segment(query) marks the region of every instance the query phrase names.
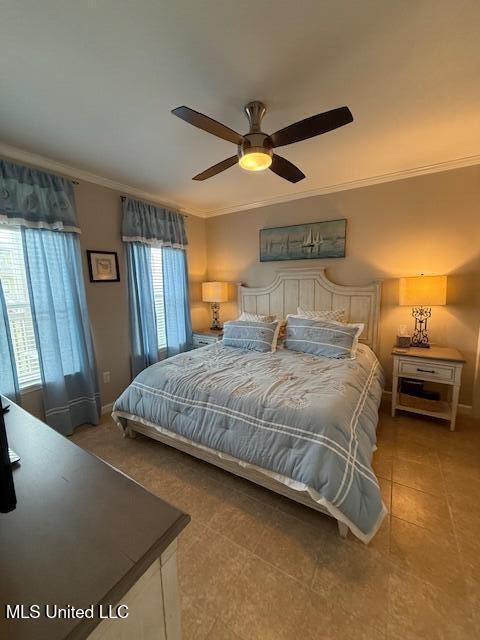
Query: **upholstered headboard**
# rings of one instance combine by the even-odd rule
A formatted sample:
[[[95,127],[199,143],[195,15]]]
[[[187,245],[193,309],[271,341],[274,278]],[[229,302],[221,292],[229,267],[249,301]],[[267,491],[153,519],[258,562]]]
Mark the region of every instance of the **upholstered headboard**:
[[[316,310],[345,309],[348,322],[364,322],[365,328],[360,339],[378,353],[378,334],[381,288],[381,281],[376,281],[367,285],[344,286],[333,283],[327,278],[324,268],[311,269],[305,268],[294,268],[278,271],[274,280],[268,287],[253,288],[240,285],[238,290],[240,311],[245,311],[262,314],[275,314],[279,317],[285,318],[289,313],[296,313],[298,306]]]

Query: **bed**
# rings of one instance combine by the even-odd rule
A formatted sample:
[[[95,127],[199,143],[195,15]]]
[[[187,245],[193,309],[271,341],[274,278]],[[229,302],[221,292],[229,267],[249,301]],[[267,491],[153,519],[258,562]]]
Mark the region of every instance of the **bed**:
[[[322,269],[290,269],[280,271],[271,285],[261,288],[239,287],[239,309],[256,313],[273,313],[283,318],[300,306],[312,309],[345,309],[348,321],[365,323],[355,360],[339,360],[281,349],[273,353],[259,353],[227,346],[220,342],[170,358],[141,372],[114,404],[112,415],[127,437],[141,433],[223,468],[335,518],[344,537],[349,530],[366,544],[375,534],[386,512],[377,480],[371,466],[383,379],[377,357],[380,284],[346,287],[330,282]]]

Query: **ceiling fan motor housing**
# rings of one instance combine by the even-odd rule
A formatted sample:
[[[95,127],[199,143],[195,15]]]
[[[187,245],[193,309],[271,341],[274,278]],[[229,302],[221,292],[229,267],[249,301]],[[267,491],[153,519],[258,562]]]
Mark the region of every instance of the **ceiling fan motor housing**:
[[[272,144],[270,138],[267,134],[260,132],[258,133],[250,133],[245,135],[242,143],[238,147],[238,154],[239,158],[247,154],[254,153],[263,153],[273,157]]]
[[[242,143],[238,145],[238,154],[239,158],[247,154],[254,153],[264,153],[272,157],[274,152],[272,151],[273,145],[270,136],[261,131],[261,122],[266,112],[266,107],[261,101],[252,101],[245,106],[244,110],[249,121],[250,127],[249,133],[245,135]]]

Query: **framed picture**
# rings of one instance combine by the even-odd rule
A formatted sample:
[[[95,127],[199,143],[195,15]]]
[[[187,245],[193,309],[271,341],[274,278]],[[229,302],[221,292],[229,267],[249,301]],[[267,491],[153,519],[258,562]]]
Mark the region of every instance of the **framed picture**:
[[[87,250],[87,258],[90,278],[90,282],[120,282],[117,252],[98,251]]]
[[[345,257],[346,227],[346,219],[340,219],[329,221],[264,229],[260,229],[260,262],[292,260],[308,259],[341,258]]]

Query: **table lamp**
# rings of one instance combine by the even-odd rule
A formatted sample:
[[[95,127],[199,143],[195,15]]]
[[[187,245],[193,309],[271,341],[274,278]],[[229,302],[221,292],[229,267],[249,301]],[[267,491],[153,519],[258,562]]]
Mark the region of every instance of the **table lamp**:
[[[399,304],[403,306],[412,306],[412,315],[415,319],[415,327],[411,342],[414,347],[430,348],[427,330],[427,323],[432,314],[431,306],[446,305],[447,276],[426,276],[422,275],[417,277],[412,277],[400,278],[399,295]]]
[[[212,322],[211,329],[217,330],[223,328],[219,322],[219,303],[228,301],[228,282],[204,282],[202,285],[202,300],[205,302],[210,302],[212,310]]]

